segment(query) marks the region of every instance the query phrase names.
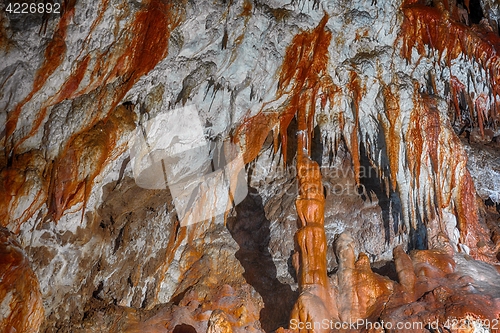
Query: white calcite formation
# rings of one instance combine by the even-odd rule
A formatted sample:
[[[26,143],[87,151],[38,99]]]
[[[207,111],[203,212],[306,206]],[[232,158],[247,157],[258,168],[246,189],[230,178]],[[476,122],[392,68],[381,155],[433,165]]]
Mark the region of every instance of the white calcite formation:
[[[289,109],[306,106],[312,116],[311,158],[319,163],[325,195],[324,225],[327,247],[327,266],[333,295],[342,301],[336,320],[360,318],[396,320],[405,311],[362,304],[354,310],[359,295],[395,296],[393,306],[420,301],[442,306],[468,285],[456,280],[441,299],[435,290],[449,279],[462,277],[491,303],[489,316],[499,318],[499,291],[494,284],[500,236],[495,205],[499,208],[500,168],[498,153],[498,22],[500,14],[496,1],[481,1],[484,19],[480,22],[460,22],[460,17],[476,14],[454,1],[393,1],[293,0],[289,1],[233,0],[167,1],[65,0],[60,14],[10,14],[6,3],[0,3],[0,224],[18,241],[38,281],[33,281],[33,295],[40,293],[44,310],[37,309],[37,326],[44,332],[258,332],[287,328],[299,288],[293,266],[294,236],[298,228],[295,202],[298,192],[295,162],[297,125]],[[323,50],[327,56],[318,60],[326,69],[320,73],[300,61],[287,64],[286,59],[312,59]],[[339,265],[343,249],[334,245],[336,239],[349,240],[349,272]],[[458,265],[444,275],[434,274],[440,263],[449,259]],[[0,310],[8,306],[12,293],[3,293],[0,279]],[[409,257],[401,249],[438,251]],[[454,312],[443,312],[440,316],[466,314],[453,305]],[[373,281],[366,290],[359,286],[366,276]],[[293,96],[313,96],[299,105]],[[401,246],[395,267],[392,261],[395,247]],[[435,36],[456,44],[437,45]],[[403,274],[400,265],[416,266]],[[372,291],[383,284],[383,294]],[[409,277],[411,288],[400,280]],[[486,329],[478,323],[477,333]]]

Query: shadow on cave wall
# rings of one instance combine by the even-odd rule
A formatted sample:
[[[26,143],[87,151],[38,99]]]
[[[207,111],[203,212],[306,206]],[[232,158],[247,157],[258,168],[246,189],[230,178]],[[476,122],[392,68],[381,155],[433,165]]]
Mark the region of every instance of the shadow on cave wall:
[[[409,249],[427,249],[427,232],[422,218],[417,214],[416,229],[405,230],[403,220],[401,199],[400,198],[398,188],[392,188],[390,181],[390,169],[385,139],[383,135],[383,128],[378,131],[379,135],[377,145],[381,151],[381,164],[379,167],[380,172],[375,172],[363,142],[360,143],[360,159],[361,169],[365,171],[360,174],[360,183],[366,192],[360,193],[363,200],[368,200],[365,194],[373,192],[376,196],[378,200],[378,204],[382,211],[382,217],[384,225],[384,231],[385,243],[388,244],[392,242],[391,236],[396,236],[404,232],[409,232]],[[383,181],[380,177],[380,173],[383,173],[388,180],[389,184],[387,191]]]
[[[277,278],[277,271],[268,248],[270,239],[270,222],[266,219],[261,198],[255,188],[249,187],[249,195],[236,207],[237,217],[228,219],[227,226],[232,236],[241,248],[236,253],[236,257],[245,269],[244,278],[262,297],[265,306],[260,313],[260,321],[263,329],[267,332],[273,331],[280,327],[288,327],[289,321],[289,315],[298,296],[297,292],[292,291],[289,285],[281,283]]]

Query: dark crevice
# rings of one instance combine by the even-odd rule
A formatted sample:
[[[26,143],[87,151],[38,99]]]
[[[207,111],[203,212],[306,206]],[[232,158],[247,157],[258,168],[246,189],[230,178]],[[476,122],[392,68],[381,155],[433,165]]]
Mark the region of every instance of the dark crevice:
[[[500,214],[500,204],[496,203],[490,198],[489,198],[485,200],[485,205],[488,207],[495,207],[496,211]]]
[[[391,221],[393,231],[396,236],[401,230],[402,212],[401,203],[398,192],[389,185],[389,193],[386,192],[384,181],[379,177],[379,173],[371,163],[364,144],[362,141],[360,144],[360,187],[358,190],[363,200],[367,200],[367,193],[374,193],[378,199],[378,204],[381,208],[384,227],[384,233],[385,241],[388,245],[391,241]],[[389,164],[382,129],[378,132],[381,133],[377,144],[382,152],[381,157],[381,164],[378,168],[390,184],[390,175]]]
[[[321,136],[321,132],[319,126],[314,127],[313,135],[311,145],[311,159],[316,162],[317,162],[319,166],[322,166],[323,149],[324,149],[323,145],[323,141]]]
[[[103,300],[102,299],[99,295],[103,290],[103,281],[101,281],[98,286],[96,290],[93,291],[92,296],[94,298],[99,300]]]
[[[142,302],[141,307],[142,309],[146,309],[151,302],[151,300],[154,300],[155,298],[156,284],[156,282],[151,281],[153,282],[148,283],[146,293]]]
[[[365,193],[373,192],[378,199],[378,203],[381,209],[382,213],[382,217],[384,225],[384,232],[385,242],[388,243],[390,242],[390,201],[388,196],[383,189],[382,185],[377,177],[371,176],[373,177],[360,177],[360,182],[361,186],[358,188],[358,192],[361,196],[363,200],[367,200]],[[366,155],[365,149],[363,143],[360,146],[360,162],[362,168],[371,167],[370,163]]]
[[[378,262],[373,264],[372,269],[373,272],[383,276],[385,276],[392,280],[392,281],[399,282],[399,280],[396,269],[394,261],[387,261],[385,262]]]
[[[426,222],[426,218],[423,219],[420,213],[420,209],[418,204],[415,209],[416,221],[416,228],[410,228],[410,235],[409,250],[418,249],[427,249],[427,243],[428,245],[427,236],[427,229],[425,226]],[[412,224],[410,220],[411,226]]]
[[[122,243],[123,241],[123,236],[125,227],[124,227],[122,228],[121,228],[117,237],[115,240],[114,249],[113,248],[113,253],[114,255]]]
[[[480,22],[484,17],[480,2],[479,0],[470,0],[469,5],[469,14],[470,22],[473,24],[479,24]]]
[[[297,139],[298,126],[296,118],[294,117],[287,128],[287,136],[286,157],[286,164],[289,165],[293,165],[293,161],[296,155]]]
[[[191,290],[193,288],[189,287],[175,296],[170,300],[174,305],[179,305],[179,304],[182,300],[187,292]]]
[[[192,326],[187,324],[179,324],[181,325],[176,325],[173,331],[173,333],[197,333],[196,329]]]

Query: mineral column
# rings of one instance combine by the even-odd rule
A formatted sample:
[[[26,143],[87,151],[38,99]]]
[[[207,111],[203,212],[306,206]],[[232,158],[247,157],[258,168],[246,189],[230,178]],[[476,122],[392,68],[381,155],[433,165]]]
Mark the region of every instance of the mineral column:
[[[300,322],[320,322],[337,316],[331,313],[332,309],[336,309],[331,296],[327,271],[326,249],[327,245],[324,227],[324,197],[319,166],[307,156],[303,156],[297,161],[298,169],[299,195],[296,201],[296,206],[299,219],[300,227],[295,236],[296,245],[298,249],[298,257],[295,256],[298,265],[298,280],[300,288],[300,295],[292,312],[291,319]]]
[[[324,207],[325,201],[319,165],[310,158],[311,153],[312,121],[314,110],[306,108],[307,102],[311,102],[310,95],[314,96],[314,86],[299,92],[296,97],[299,102],[296,109],[297,125],[297,176],[299,187],[299,192],[296,201],[296,208],[299,220],[299,229],[295,236],[298,258],[295,255],[295,262],[297,269],[298,281],[301,293],[292,311],[291,318],[303,322],[320,322],[337,316],[329,312],[337,307],[332,305],[333,299],[330,295],[330,289],[327,273],[327,266],[326,253],[327,245],[324,227]]]

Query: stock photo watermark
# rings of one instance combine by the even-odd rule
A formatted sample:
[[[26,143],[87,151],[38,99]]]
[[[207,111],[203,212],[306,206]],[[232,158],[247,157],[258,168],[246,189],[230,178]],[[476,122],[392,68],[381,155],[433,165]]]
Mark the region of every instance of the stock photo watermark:
[[[316,189],[319,191],[323,191],[325,195],[346,196],[357,196],[364,195],[369,198],[369,192],[364,184],[356,184],[354,177],[354,172],[352,166],[331,167],[323,165],[319,170],[315,169],[308,172],[320,172],[321,175],[311,175],[313,177],[322,179],[322,189]],[[297,169],[296,165],[287,165],[279,164],[271,170],[267,164],[257,161],[252,164],[250,171],[254,179],[262,180],[266,183],[269,184],[280,178],[290,179],[297,177]],[[359,166],[359,175],[361,179],[368,179],[379,178],[379,172],[377,168],[371,167]],[[296,196],[298,192],[298,185],[296,182],[293,186],[283,186],[275,195],[282,196]]]
[[[424,328],[428,330],[439,331],[443,328],[449,330],[482,330],[498,330],[499,319],[488,319],[465,317],[467,318],[457,318],[451,317],[443,321],[436,319],[432,321],[425,322],[419,321],[386,321],[382,320],[374,322],[364,319],[351,320],[342,322],[329,319],[324,319],[320,321],[301,321],[291,318],[289,328],[293,330],[344,330],[389,330],[422,331]]]
[[[379,322],[373,322],[363,319],[359,319],[352,321],[336,321],[328,319],[324,319],[320,321],[300,321],[296,319],[291,319],[289,328],[293,330],[342,330],[340,329],[349,330],[363,330],[361,329],[370,330],[392,329],[417,330],[423,330],[424,327],[437,328],[438,326],[438,322],[425,323],[421,322],[385,322],[382,320]]]
[[[207,220],[225,213],[244,200],[248,193],[247,177],[242,153],[238,145],[228,140],[217,142],[207,140],[196,106],[190,105],[163,113],[139,125],[134,133],[129,143],[130,160],[134,178],[137,185],[146,189],[169,189],[181,224],[183,226]],[[364,185],[354,184],[352,168],[331,168],[322,166],[320,170],[310,172],[321,172],[321,179],[350,179],[350,182],[334,183],[324,181],[321,190],[326,194],[355,196],[363,194],[367,195]],[[295,177],[297,173],[295,165],[286,166],[282,164],[270,171],[268,166],[255,163],[252,169],[252,174],[271,183],[276,178],[287,176]],[[359,173],[362,178],[379,177],[375,168],[361,166]],[[294,186],[283,187],[277,195],[286,195],[297,196],[298,190],[296,182]]]
[[[137,186],[148,189],[169,189],[172,196],[176,211],[182,226],[200,222],[223,214],[242,201],[248,194],[246,174],[244,168],[243,158],[238,146],[229,141],[219,142],[213,142],[206,139],[197,109],[193,106],[187,106],[182,108],[171,110],[148,121],[137,128],[129,145],[130,156],[133,175]]]

